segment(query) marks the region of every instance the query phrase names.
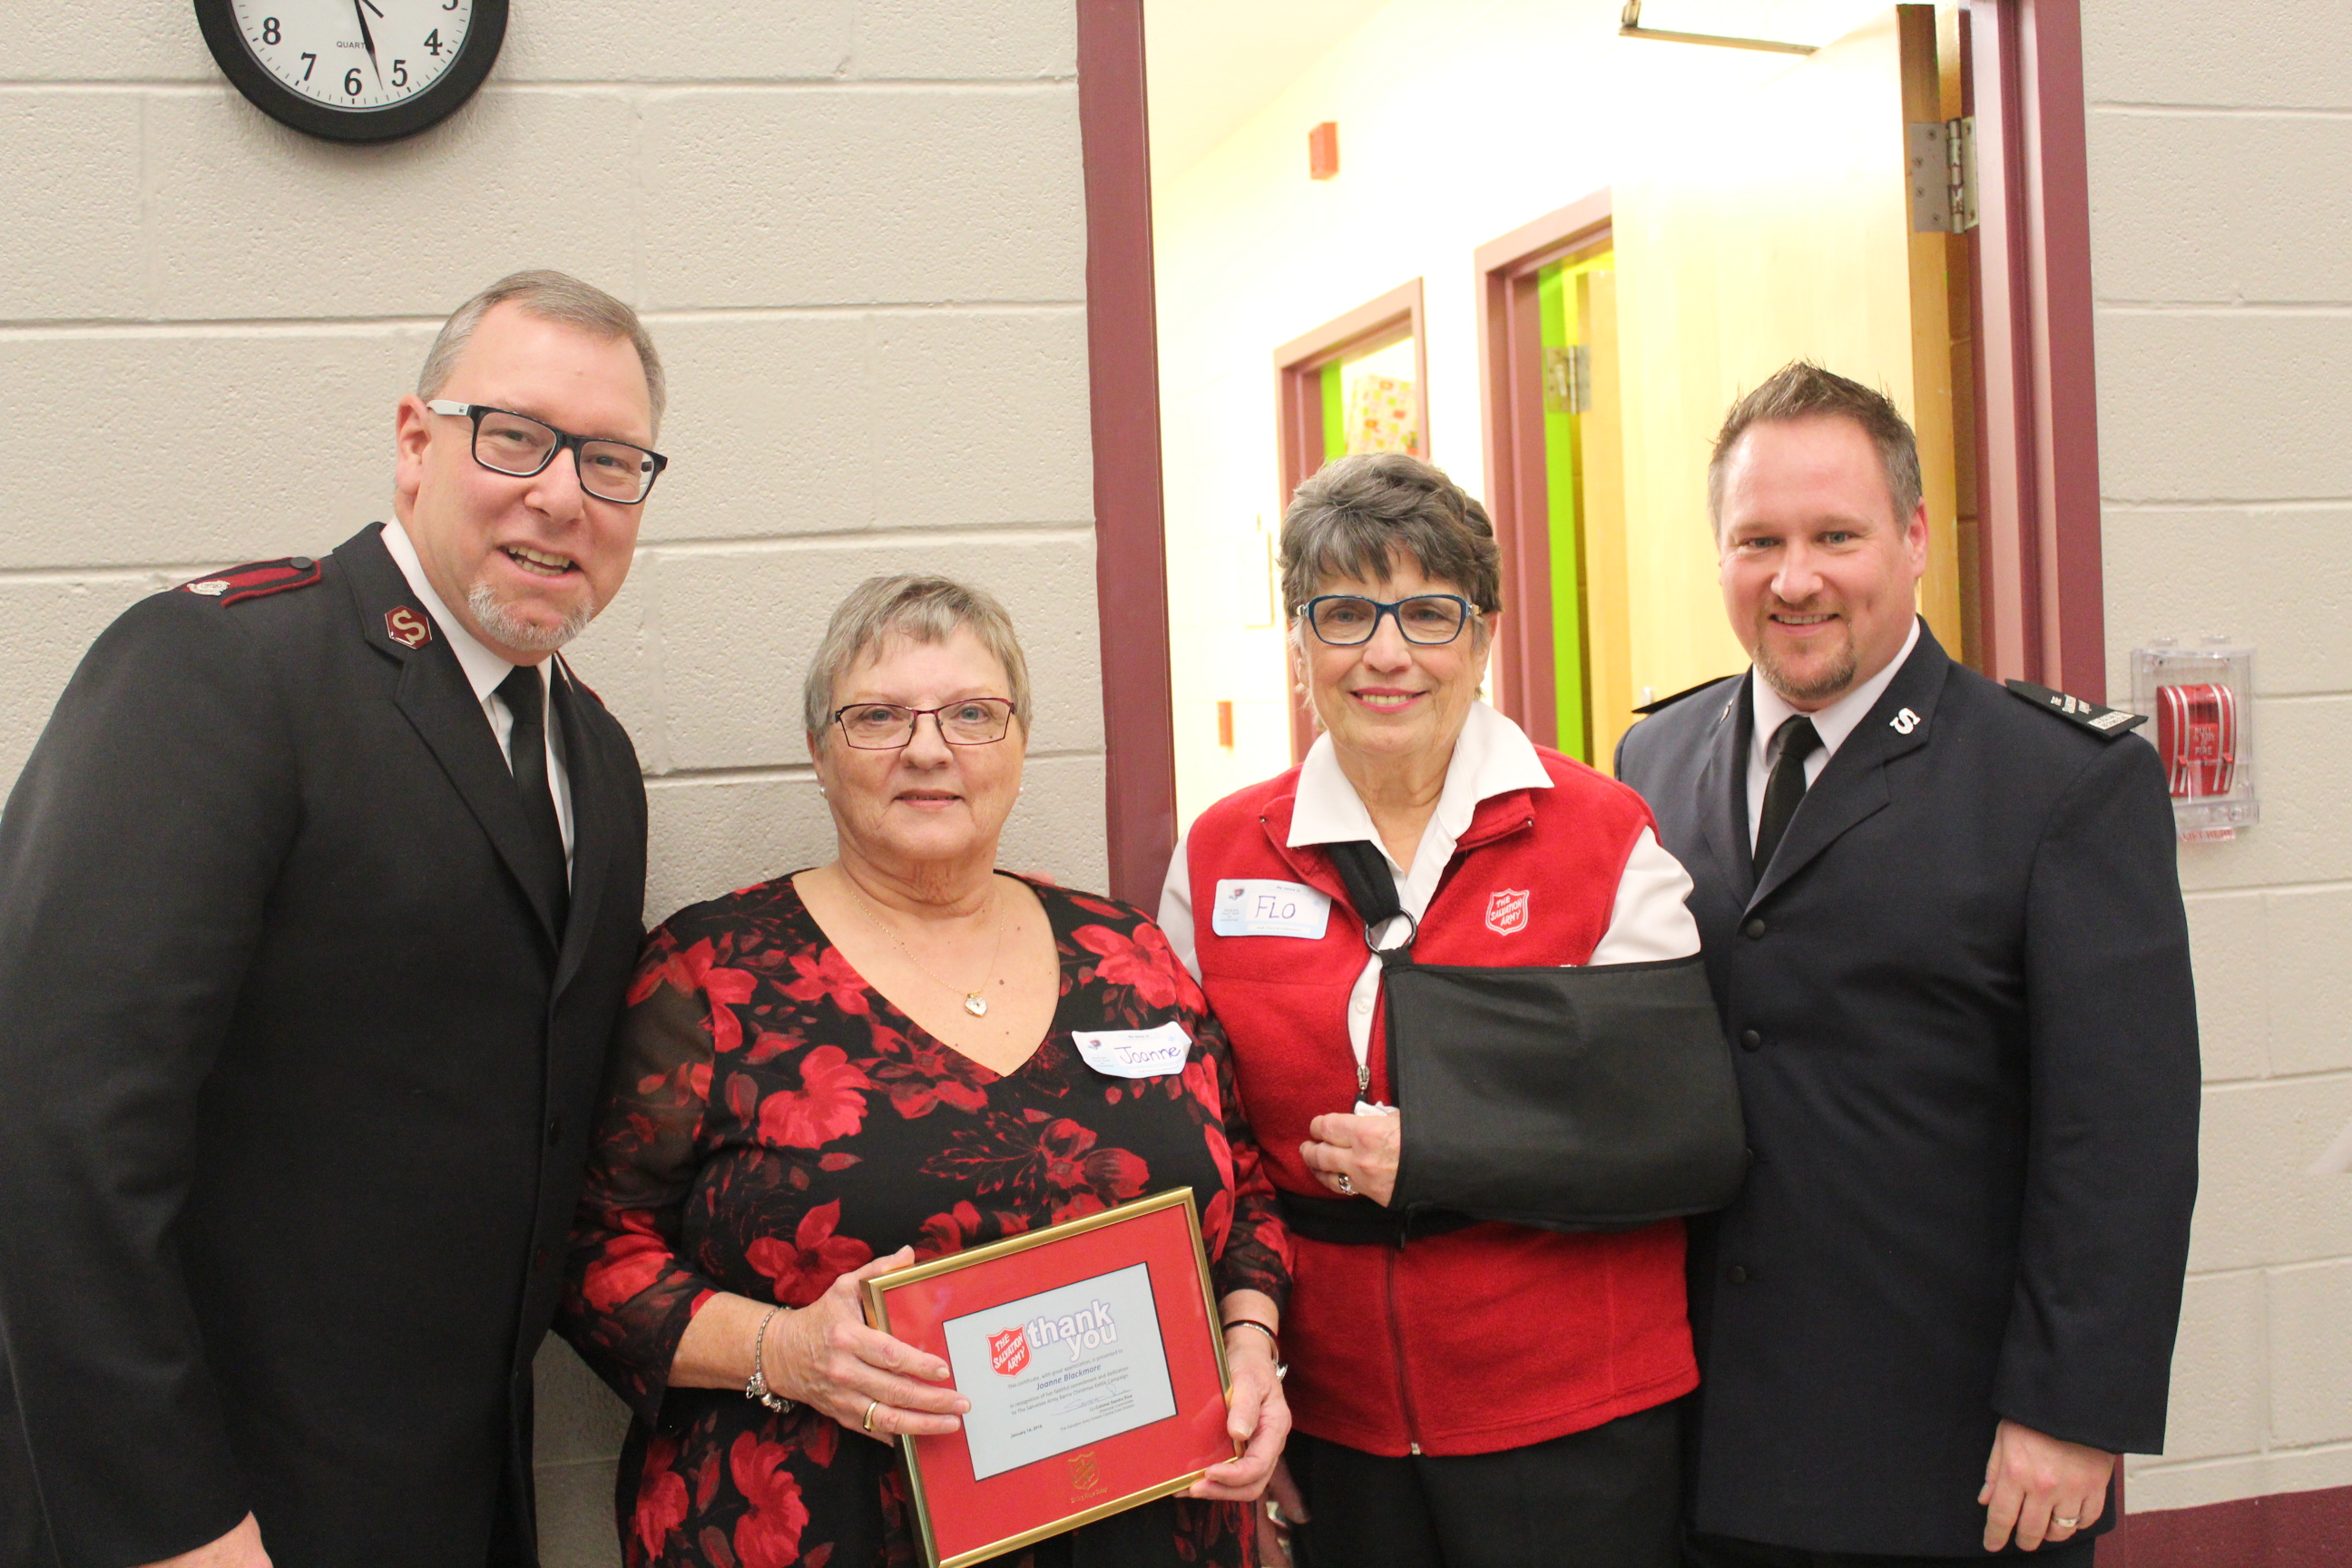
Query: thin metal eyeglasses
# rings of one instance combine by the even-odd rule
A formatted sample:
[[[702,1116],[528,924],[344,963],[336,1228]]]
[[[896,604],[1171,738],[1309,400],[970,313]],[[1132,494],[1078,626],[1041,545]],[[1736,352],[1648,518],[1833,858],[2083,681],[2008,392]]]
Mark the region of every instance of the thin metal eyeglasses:
[[[1455,640],[1479,610],[1469,600],[1455,595],[1422,595],[1393,602],[1381,602],[1359,595],[1318,595],[1294,608],[1294,615],[1306,620],[1320,641],[1338,647],[1360,646],[1373,638],[1382,616],[1393,617],[1405,641],[1420,646],[1441,646]]]
[[[629,505],[643,503],[669,459],[650,449],[614,439],[571,435],[530,416],[489,405],[436,399],[425,405],[433,413],[472,419],[471,452],[476,461],[487,469],[513,477],[533,477],[543,471],[564,448],[571,448],[582,489],[601,499]]]
[[[852,749],[895,750],[911,743],[921,716],[933,715],[942,741],[952,745],[978,745],[999,742],[1007,734],[1014,709],[1011,700],[991,698],[967,699],[935,709],[918,709],[898,704],[859,703],[838,708],[832,715]]]

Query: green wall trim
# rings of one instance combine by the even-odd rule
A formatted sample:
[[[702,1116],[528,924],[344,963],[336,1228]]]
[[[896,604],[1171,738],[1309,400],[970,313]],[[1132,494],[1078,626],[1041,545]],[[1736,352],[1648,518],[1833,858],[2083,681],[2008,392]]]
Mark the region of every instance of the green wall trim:
[[[1343,394],[1343,363],[1336,358],[1320,369],[1320,384],[1325,461],[1345,455],[1345,416]]]

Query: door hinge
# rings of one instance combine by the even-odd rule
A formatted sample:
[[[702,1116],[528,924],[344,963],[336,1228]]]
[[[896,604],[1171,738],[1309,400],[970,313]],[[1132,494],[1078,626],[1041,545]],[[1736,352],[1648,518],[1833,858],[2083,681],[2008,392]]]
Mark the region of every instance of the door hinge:
[[[1965,232],[1978,222],[1977,176],[1973,116],[1945,121],[1907,123],[1906,142],[1912,227],[1915,232]]]
[[[1591,353],[1588,345],[1546,346],[1543,355],[1544,407],[1547,413],[1585,414],[1591,410]]]

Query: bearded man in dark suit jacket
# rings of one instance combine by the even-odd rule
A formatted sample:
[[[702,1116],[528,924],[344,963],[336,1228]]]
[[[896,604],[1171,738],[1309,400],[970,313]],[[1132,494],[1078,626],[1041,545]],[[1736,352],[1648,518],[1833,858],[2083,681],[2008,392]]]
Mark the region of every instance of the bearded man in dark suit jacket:
[[[506,279],[453,315],[396,414],[395,514],[315,560],[294,556],[211,574],[134,605],[100,637],[76,673],[0,818],[0,1319],[17,1408],[0,1412],[19,1456],[18,1550],[75,1568],[162,1563],[289,1568],[474,1568],[535,1562],[530,1486],[531,1361],[551,1317],[604,1050],[641,936],[646,817],[641,773],[626,733],[553,654],[612,599],[629,569],[663,397],[659,363],[634,311],[576,279],[541,272]]]
[[[2200,1073],[2186,930],[2164,773],[2125,714],[2034,688],[2005,689],[1949,659],[1912,608],[1928,543],[1913,434],[1885,397],[1809,364],[1774,375],[1730,411],[1709,472],[1725,602],[1753,668],[1658,705],[1620,744],[1617,771],[1653,805],[1663,843],[1690,871],[1708,970],[1738,1066],[1755,1160],[1739,1199],[1692,1231],[1692,1312],[1703,1381],[1692,1413],[1689,1563],[1705,1568],[1963,1563],[2024,1549],[2042,1563],[2089,1565],[2118,1452],[2159,1450],[2194,1194]]]

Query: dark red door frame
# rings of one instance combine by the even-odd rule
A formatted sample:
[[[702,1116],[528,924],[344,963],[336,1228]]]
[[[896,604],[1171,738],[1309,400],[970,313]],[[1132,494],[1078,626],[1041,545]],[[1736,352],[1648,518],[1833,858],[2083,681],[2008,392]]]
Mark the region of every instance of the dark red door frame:
[[[1300,484],[1322,466],[1326,457],[1320,385],[1321,373],[1333,360],[1386,345],[1409,334],[1415,346],[1414,419],[1418,448],[1424,457],[1430,448],[1426,392],[1427,375],[1423,279],[1416,278],[1279,346],[1274,353],[1279,422],[1281,500],[1285,510]]]
[[[1981,222],[1971,234],[1980,360],[1978,377],[1979,471],[1984,480],[1979,579],[1988,674],[2034,680],[2104,701],[2106,675],[2080,0],[1974,0],[1961,37],[1975,68],[1963,72],[1973,91]]]
[[[1550,599],[1549,501],[1541,393],[1541,335],[1538,275],[1550,262],[1608,241],[1611,194],[1604,188],[1476,248],[1473,263],[1480,291],[1478,315],[1486,500],[1500,550],[1504,613],[1497,617],[1492,661],[1497,706],[1540,744],[1556,745],[1558,726]]]
[[[1979,188],[1980,227],[1974,232],[1979,335],[1979,471],[1985,481],[1981,584],[1990,674],[2038,679],[2095,700],[2105,697],[2105,650],[2080,0],[1972,0]],[[1076,0],[1079,114],[1087,210],[1087,309],[1111,891],[1150,906],[1173,843],[1176,825],[1160,449],[1141,0]]]
[[[1154,910],[1177,830],[1158,384],[1142,0],[1076,0],[1078,98],[1087,229],[1087,297],[1101,678],[1106,745],[1106,822],[1108,876],[1112,894]]]
[[[1416,278],[1281,345],[1275,352],[1281,507],[1286,511],[1296,490],[1328,460],[1321,387],[1322,372],[1331,362],[1356,353],[1371,352],[1409,335],[1414,345],[1414,425],[1417,450],[1425,456],[1430,448],[1427,395],[1427,358],[1423,279]],[[1314,715],[1303,693],[1294,692],[1289,712],[1292,761],[1303,759],[1316,734]]]

